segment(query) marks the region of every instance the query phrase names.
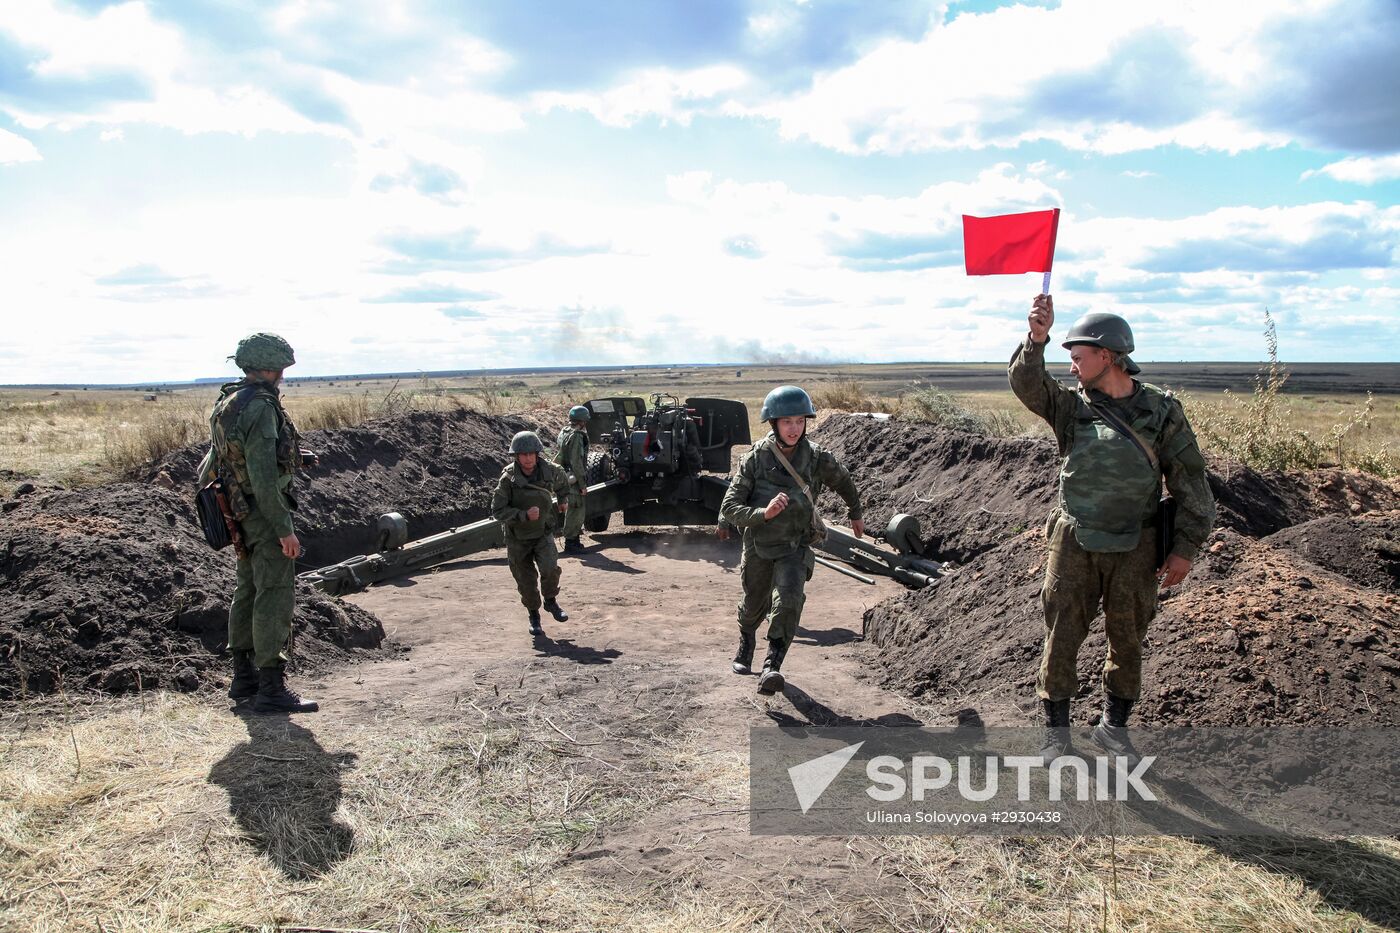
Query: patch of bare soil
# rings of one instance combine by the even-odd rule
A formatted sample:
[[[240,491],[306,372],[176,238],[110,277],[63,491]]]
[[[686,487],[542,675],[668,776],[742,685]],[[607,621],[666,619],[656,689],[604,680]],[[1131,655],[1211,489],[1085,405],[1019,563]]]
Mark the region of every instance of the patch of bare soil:
[[[226,641],[228,606],[235,575],[232,551],[214,552],[203,542],[189,498],[155,486],[117,484],[74,491],[35,491],[20,497],[0,517],[0,698],[11,699],[24,694],[87,689],[122,692],[164,687],[186,691],[222,681],[225,665],[218,657]],[[296,657],[303,668],[322,669],[332,663],[359,657],[382,642],[383,632],[378,620],[363,610],[304,587],[297,592]]]
[[[915,725],[928,721],[923,705],[872,684],[853,650],[861,612],[900,589],[887,578],[872,587],[820,568],[809,585],[802,626],[784,666],[790,682],[785,692],[769,699],[756,695],[756,677],[733,675],[728,666],[738,637],[734,611],[739,598],[737,541],[719,542],[710,533],[655,530],[600,534],[587,539],[588,553],[564,560],[561,602],[572,617],[564,624],[545,619],[546,637],[532,640],[502,551],[492,551],[347,597],[384,620],[390,636],[413,647],[406,657],[329,676],[315,694],[335,716],[383,716],[389,704],[416,718],[429,709],[496,722],[536,722],[591,775],[609,777],[622,794],[658,784],[674,786],[643,822],[601,828],[568,859],[567,868],[636,891],[690,887],[729,891],[766,911],[782,907],[791,927],[809,912],[814,926],[840,916],[849,930],[881,926],[871,903],[898,913],[918,896],[899,876],[872,868],[882,857],[878,841],[863,841],[750,836],[746,800],[732,796],[732,775],[746,768],[749,727],[777,725]],[[686,749],[682,760],[651,758],[662,740],[677,743]]]
[[[564,416],[553,410],[533,413],[530,419],[514,416],[488,416],[464,409],[447,412],[413,412],[344,429],[307,432],[302,443],[320,456],[320,465],[296,477],[294,492],[298,502],[297,528],[306,550],[303,565],[322,566],[377,549],[375,522],[379,515],[396,510],[407,518],[411,537],[424,537],[486,516],[495,480],[507,461],[509,440],[519,430],[538,430],[547,447],[551,447]],[[193,445],[176,452],[149,469],[146,479],[153,481],[163,473],[181,489],[192,486],[207,445]]]
[[[1366,721],[1389,722],[1400,712],[1396,585],[1400,491],[1395,483],[1353,472],[1332,470],[1264,474],[1222,461],[1211,462],[1211,482],[1219,501],[1219,527],[1186,583],[1164,596],[1148,637],[1142,722],[1226,725]],[[856,470],[876,524],[898,510],[920,515],[934,551],[968,562],[925,591],[902,594],[866,614],[867,631],[878,652],[871,657],[885,682],[948,710],[963,705],[1012,722],[1034,711],[1034,680],[1044,629],[1038,597],[1044,570],[1043,521],[1054,499],[1057,459],[1050,439],[992,439],[919,425],[837,416],[823,424],[821,439]],[[1096,695],[1105,644],[1100,622],[1080,654],[1080,695]],[[1082,704],[1078,714],[1093,719],[1098,701]]]
[[[923,424],[840,414],[824,419],[814,434],[814,440],[833,451],[852,471],[860,485],[868,523],[877,528],[899,511],[919,516],[929,547],[940,560],[964,561],[1042,523],[1055,498],[1060,460],[1054,440],[1047,437],[995,438]],[[1217,500],[1219,525],[1256,538],[1329,514],[1349,515],[1400,508],[1400,485],[1354,471],[1328,470],[1259,472],[1230,461],[1210,459],[1210,481]],[[845,514],[837,499],[828,492],[823,503],[828,514]]]
[[[120,692],[164,686],[185,690],[226,683],[224,653],[229,600],[234,584],[234,555],[210,551],[200,535],[192,504],[194,479],[206,446],[192,445],[149,467],[146,484],[124,483],[73,491],[33,490],[4,502],[0,520],[0,659],[0,698],[83,688]],[[309,432],[305,443],[320,453],[321,465],[296,479],[297,529],[305,550],[299,570],[320,566],[375,549],[375,521],[381,513],[398,510],[409,519],[411,535],[419,537],[485,517],[495,479],[506,460],[509,438],[517,431],[539,427],[548,436],[564,416],[549,410],[533,421],[456,411],[448,413],[415,412],[346,430]],[[315,670],[380,647],[384,635],[378,620],[351,605],[299,585],[294,641],[296,664]]]

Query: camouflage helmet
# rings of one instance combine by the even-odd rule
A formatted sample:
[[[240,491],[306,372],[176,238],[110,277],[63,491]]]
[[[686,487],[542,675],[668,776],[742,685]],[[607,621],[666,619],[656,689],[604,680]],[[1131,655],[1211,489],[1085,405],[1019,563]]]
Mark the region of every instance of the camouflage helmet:
[[[526,453],[541,453],[543,449],[542,441],[534,431],[521,431],[514,435],[510,443],[510,453],[514,455]]]
[[[581,405],[577,405],[570,408],[569,413],[569,417],[571,421],[581,421],[586,422],[590,420],[591,416],[591,411],[585,406]]]
[[[797,416],[810,417],[816,414],[813,404],[807,392],[799,387],[791,385],[780,386],[769,392],[764,401],[760,414],[760,421],[772,421],[780,418]]]
[[[1062,344],[1066,349],[1078,345],[1087,345],[1099,347],[1123,355],[1122,360],[1126,372],[1137,375],[1141,368],[1128,356],[1135,348],[1133,334],[1127,321],[1119,315],[1103,312],[1093,312],[1083,316],[1073,324]]]
[[[231,358],[239,368],[246,370],[282,370],[294,364],[295,359],[292,347],[280,336],[269,333],[256,333],[240,341],[234,354]]]

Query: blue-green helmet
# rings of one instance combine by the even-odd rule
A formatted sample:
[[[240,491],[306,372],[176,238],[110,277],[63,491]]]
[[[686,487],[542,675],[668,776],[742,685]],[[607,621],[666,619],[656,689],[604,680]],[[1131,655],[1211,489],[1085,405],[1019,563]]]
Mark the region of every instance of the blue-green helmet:
[[[543,449],[542,441],[534,431],[521,431],[514,435],[510,443],[510,454],[535,453],[541,453]]]
[[[797,416],[806,417],[815,416],[816,412],[810,397],[806,391],[799,387],[791,385],[780,386],[769,392],[764,401],[760,415],[761,421],[772,421],[780,418]]]
[[[591,416],[591,412],[586,406],[580,405],[575,405],[569,411],[569,417],[571,421],[581,421],[586,422],[590,420]]]

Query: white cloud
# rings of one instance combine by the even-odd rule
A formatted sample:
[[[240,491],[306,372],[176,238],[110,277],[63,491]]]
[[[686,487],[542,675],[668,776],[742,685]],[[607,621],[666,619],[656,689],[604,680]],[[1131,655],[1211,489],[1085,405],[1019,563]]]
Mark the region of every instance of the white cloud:
[[[1328,164],[1319,169],[1305,171],[1301,176],[1301,181],[1316,175],[1327,175],[1339,181],[1368,185],[1400,179],[1400,154],[1380,157],[1351,157]]]
[[[35,161],[41,160],[42,156],[32,142],[24,137],[0,128],[0,164],[4,164]]]
[[[537,109],[546,113],[555,108],[586,111],[606,125],[626,127],[645,117],[654,117],[688,123],[692,115],[692,105],[701,102],[711,102],[721,95],[742,88],[749,80],[740,68],[727,65],[717,65],[688,71],[676,71],[669,69],[649,69],[633,75],[621,84],[601,93],[583,92],[546,92],[535,95],[534,104]]]

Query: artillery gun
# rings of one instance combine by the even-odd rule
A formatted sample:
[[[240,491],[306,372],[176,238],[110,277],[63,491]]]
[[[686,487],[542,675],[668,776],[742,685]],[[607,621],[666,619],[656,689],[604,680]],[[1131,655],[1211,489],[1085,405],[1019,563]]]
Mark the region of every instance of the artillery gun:
[[[587,428],[591,448],[587,463],[584,527],[592,533],[606,531],[614,514],[621,513],[624,525],[717,525],[721,503],[728,488],[733,446],[751,444],[747,406],[735,400],[656,394],[650,407],[638,396],[600,398],[584,403],[591,413]],[[499,521],[488,518],[410,542],[406,518],[395,512],[378,518],[378,551],[300,574],[297,578],[334,595],[360,590],[375,583],[505,544]],[[887,549],[832,526],[818,549],[864,572],[891,576],[915,588],[927,585],[942,572],[942,566],[925,558],[916,517],[896,514],[885,531],[876,535],[891,546]],[[867,577],[836,567],[844,572],[872,583]]]

